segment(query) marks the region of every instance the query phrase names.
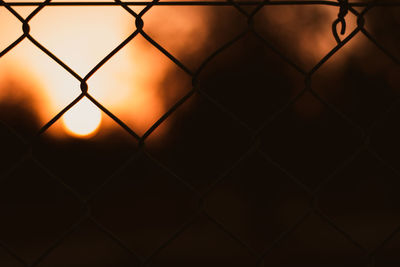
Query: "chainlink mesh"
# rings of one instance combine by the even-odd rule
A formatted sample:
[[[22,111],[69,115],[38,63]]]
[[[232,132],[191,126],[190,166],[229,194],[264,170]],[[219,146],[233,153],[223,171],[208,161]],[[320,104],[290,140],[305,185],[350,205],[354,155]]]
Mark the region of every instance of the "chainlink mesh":
[[[345,113],[320,95],[313,87],[313,79],[315,75],[329,59],[333,57],[348,43],[357,36],[363,35],[389,59],[399,66],[399,60],[364,27],[366,14],[376,8],[390,9],[400,5],[399,1],[384,1],[350,2],[346,0],[332,1],[226,1],[222,2],[204,1],[183,2],[173,1],[132,2],[117,1],[113,2],[53,2],[49,0],[42,2],[6,2],[0,0],[1,4],[21,22],[23,34],[0,53],[0,57],[8,53],[26,38],[77,80],[81,86],[81,94],[40,129],[36,137],[31,140],[22,140],[26,145],[19,159],[9,164],[1,177],[2,182],[9,179],[15,170],[21,167],[28,158],[55,183],[71,193],[79,201],[78,210],[83,210],[75,221],[44,250],[29,261],[0,236],[0,245],[6,253],[4,258],[11,257],[8,261],[3,259],[4,267],[13,266],[40,266],[58,250],[75,233],[85,229],[95,229],[111,240],[112,245],[107,245],[106,251],[122,248],[122,252],[107,262],[107,255],[103,262],[91,263],[96,266],[166,266],[158,256],[166,254],[166,262],[172,258],[176,261],[170,265],[188,264],[192,266],[242,266],[302,266],[302,258],[312,258],[325,257],[325,264],[317,261],[317,264],[307,266],[399,266],[400,260],[391,262],[386,265],[375,264],[375,255],[395,238],[400,229],[400,220],[395,229],[389,227],[386,235],[378,244],[371,247],[366,246],[341,224],[319,208],[318,201],[328,195],[326,187],[337,175],[350,166],[354,165],[362,154],[366,154],[384,166],[382,172],[389,171],[394,173],[395,179],[399,178],[396,168],[371,146],[371,132],[397,108],[398,100],[393,101],[377,119],[367,127],[361,126]],[[141,36],[190,76],[192,81],[192,88],[182,97],[141,136],[119,118],[105,107],[90,94],[87,81],[110,59],[137,36]],[[84,97],[88,98],[92,102],[138,142],[138,146],[120,166],[98,186],[85,195],[66,183],[39,161],[32,155],[32,148],[41,135]],[[145,146],[148,137],[165,121],[194,97],[201,97],[209,109],[215,109],[227,115],[226,120],[231,120],[250,136],[251,140],[240,153],[232,155],[233,160],[221,167],[220,175],[203,189],[189,182],[178,172],[168,164],[162,162],[150,153]],[[281,104],[268,116],[264,116],[263,122],[255,127],[251,126],[210,93],[206,83],[202,83],[201,74],[215,58],[248,35],[252,35],[261,45],[271,50],[275,56],[292,67],[302,79],[303,89],[299,91],[287,101]],[[148,203],[139,202],[145,209],[155,213],[161,212],[163,217],[176,216],[178,223],[173,224],[170,231],[152,245],[143,243],[143,247],[152,247],[151,253],[142,253],[131,244],[127,244],[123,236],[126,232],[118,232],[117,228],[110,229],[93,214],[92,203],[101,191],[110,186],[121,175],[129,170],[131,164],[136,162],[151,169],[156,169],[176,182],[177,192],[167,195],[166,199],[175,199],[179,202],[185,202],[186,198],[178,199],[185,189],[191,197],[195,196],[197,205],[194,209],[188,206],[189,212],[184,216],[165,214],[160,210],[155,210],[151,198],[146,200]],[[30,20],[47,6],[112,6],[119,6],[131,14],[135,21],[135,29],[124,41],[113,50],[86,75],[82,77],[34,38],[30,34]],[[145,32],[143,16],[154,7],[163,5],[168,6],[228,6],[237,10],[246,18],[248,27],[242,32],[209,55],[196,70],[192,70],[175,57]],[[360,132],[358,142],[349,141],[349,153],[344,154],[334,168],[313,186],[306,183],[272,155],[269,154],[273,149],[285,151],[280,154],[284,160],[296,148],[304,152],[301,138],[286,143],[287,149],[283,143],[274,144],[274,139],[288,131],[300,131],[299,128],[285,128],[289,122],[277,123],[282,116],[306,95],[310,95],[338,119],[338,124],[345,123]],[[332,22],[332,34],[338,44],[308,71],[299,66],[276,47],[271,44],[265,37],[257,32],[254,26],[254,17],[260,10],[274,6],[301,6],[299,5],[330,6],[338,9],[337,19]],[[239,179],[246,177],[254,177],[258,175],[266,180],[280,175],[289,181],[284,187],[289,189],[288,195],[282,195],[283,198],[298,194],[304,194],[309,201],[304,209],[298,208],[289,219],[290,223],[278,231],[261,219],[255,218],[253,222],[258,228],[253,231],[260,234],[259,240],[234,230],[242,227],[231,223],[226,223],[226,217],[218,215],[232,208],[232,214],[241,207],[236,205],[234,200],[229,205],[218,208],[210,207],[208,203],[219,197],[226,198],[224,190],[218,194],[222,184],[237,178],[239,188],[249,186],[246,190],[250,194],[260,192],[254,201],[262,203],[261,196],[274,196],[274,191],[284,194],[279,189],[275,189],[265,182],[254,188]],[[336,262],[335,255],[342,243],[328,247],[328,254],[323,254],[318,245],[311,248],[312,253],[302,251],[302,243],[313,242],[315,236],[320,236],[331,244],[331,237],[318,226],[310,226],[303,236],[295,234],[310,217],[321,222],[333,231],[333,235],[343,239],[360,253],[361,265],[352,263],[340,264]],[[150,222],[143,222],[139,229],[151,228],[153,238],[159,234],[153,230],[169,222],[158,217],[153,217],[145,212],[151,219],[153,228],[146,226]],[[340,38],[346,31],[346,16],[351,12],[357,19],[357,26],[344,38]],[[14,6],[35,6],[34,11],[24,19],[14,10]],[[93,257],[103,259],[104,255],[89,256],[89,252],[78,255],[57,254],[61,261],[68,262],[67,258],[82,258]],[[138,191],[150,191],[157,186],[164,187],[164,181],[159,181],[161,185],[151,184],[141,181]],[[215,139],[207,153],[211,154],[215,153],[219,140],[216,132],[210,129],[211,139]],[[131,206],[137,206],[132,199],[126,199],[115,210],[121,209],[127,213]],[[229,245],[216,243],[211,237],[222,235],[231,240]],[[265,211],[267,217],[280,217],[267,208],[268,205],[260,204],[258,211]],[[278,174],[271,173],[263,174],[261,170],[257,169],[260,165],[271,166]],[[261,243],[264,235],[274,239],[260,250],[255,244]],[[346,189],[330,192],[330,195],[341,199],[341,193],[346,202]],[[202,171],[193,166],[188,165],[186,173],[197,173]],[[265,150],[263,144],[268,143],[264,138],[265,131],[270,132],[266,135],[272,142]],[[30,202],[29,193],[23,193],[21,202]],[[182,246],[176,245],[177,240],[182,240],[182,236],[189,236]],[[143,10],[138,13],[132,10],[131,6],[144,6]],[[224,262],[221,258],[223,253],[229,253],[230,261]],[[141,234],[141,229],[135,232],[139,240],[147,240]],[[74,244],[85,252],[85,241],[80,241],[81,245]],[[294,239],[292,245],[284,245],[292,235]],[[124,220],[110,214],[108,220]],[[322,146],[332,140],[323,140],[318,143]],[[125,257],[131,257],[136,260],[124,262]],[[91,246],[101,242],[94,238]],[[317,163],[313,163],[310,168],[318,169]],[[240,221],[240,218],[230,217],[231,221]],[[210,257],[212,264],[202,260]],[[108,200],[97,206],[107,206]],[[140,194],[140,192],[133,191],[127,194]],[[30,225],[29,219],[21,224]],[[350,179],[358,174],[350,175],[345,178]],[[11,202],[2,205],[13,207]],[[237,256],[244,251],[247,256]],[[244,7],[253,7],[250,12]],[[216,203],[225,203],[220,198]],[[205,240],[200,239],[202,235],[207,236]],[[362,228],[362,222],[355,223]],[[272,228],[271,232],[262,228]],[[272,255],[278,255],[275,261]],[[138,213],[134,218],[142,216]],[[184,249],[188,243],[190,248]],[[202,160],[196,157],[194,161]],[[191,164],[189,159],[185,164]],[[163,195],[158,190],[156,194]],[[136,248],[141,246],[139,241]],[[277,133],[272,129],[279,129]],[[206,153],[202,157],[209,157]],[[131,170],[132,174],[138,170]],[[129,225],[122,226],[129,229]],[[301,252],[295,254],[296,249]],[[282,206],[275,209],[284,209]],[[346,184],[351,183],[347,179]],[[241,93],[246,94],[245,90]]]

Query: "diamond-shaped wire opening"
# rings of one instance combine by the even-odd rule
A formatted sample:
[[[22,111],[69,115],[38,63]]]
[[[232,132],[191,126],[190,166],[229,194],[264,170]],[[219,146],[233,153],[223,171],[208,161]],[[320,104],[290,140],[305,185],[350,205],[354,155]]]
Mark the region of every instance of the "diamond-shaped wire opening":
[[[400,210],[400,205],[395,204],[399,202],[398,195],[395,189],[399,185],[399,180],[396,172],[394,172],[368,152],[362,153],[329,181],[318,193],[319,204],[322,211],[334,221],[339,227],[343,229],[357,241],[369,250],[373,250],[400,225],[400,218],[395,218],[396,210]]]
[[[392,105],[399,95],[398,88],[399,83],[394,77],[400,75],[400,66],[394,62],[381,51],[362,34],[358,34],[345,46],[340,50],[313,74],[312,83],[312,87],[316,93],[363,128],[368,128],[377,120],[386,109]]]
[[[135,29],[132,17],[118,6],[108,7],[101,6],[99,7],[55,7],[47,7],[40,11],[30,22],[31,31],[30,34],[39,42],[81,76],[83,77],[88,73],[109,53],[131,34]]]
[[[182,97],[191,90],[191,77],[175,65],[171,60],[166,57],[157,49],[147,42],[142,36],[138,35],[132,40],[97,71],[88,81],[89,89],[89,93],[109,110],[114,113],[139,135],[143,135],[172,106]],[[165,130],[169,127],[163,124],[158,131],[163,132],[162,126]]]
[[[256,31],[303,69],[309,70],[336,46],[337,44],[332,35],[332,22],[336,19],[338,10],[337,7],[308,5],[300,6],[271,6],[263,8],[255,17],[255,25]],[[356,28],[356,17],[350,13],[346,17],[346,33],[339,36],[342,40]]]
[[[57,181],[52,178],[46,170],[42,168],[30,159],[25,159],[1,184],[1,202],[3,215],[1,231],[1,240],[4,242],[22,258],[28,262],[32,262],[38,258],[59,236],[78,220],[82,212],[81,204],[74,194]]]
[[[134,160],[105,187],[94,195],[91,202],[93,216],[100,222],[105,225],[128,246],[134,251],[144,257],[148,257],[157,249],[159,245],[168,240],[171,234],[197,210],[199,202],[198,196],[183,183],[143,154]],[[163,220],[162,226],[158,223]]]
[[[156,6],[143,16],[145,22],[144,31],[149,34],[152,38],[163,46],[168,51],[179,59],[192,70],[196,70],[209,55],[225,43],[246,29],[247,25],[245,18],[234,9],[230,8],[223,8],[190,6],[172,7]],[[171,38],[172,34],[176,38]]]
[[[254,153],[245,158],[233,169],[227,175],[223,180],[216,185],[206,197],[205,202],[205,208],[210,215],[217,219],[231,232],[236,234],[241,240],[245,241],[253,248],[260,253],[269,246],[301,216],[307,211],[310,203],[310,197],[304,189],[300,187],[276,166],[272,163],[268,163],[264,157],[259,153]]]

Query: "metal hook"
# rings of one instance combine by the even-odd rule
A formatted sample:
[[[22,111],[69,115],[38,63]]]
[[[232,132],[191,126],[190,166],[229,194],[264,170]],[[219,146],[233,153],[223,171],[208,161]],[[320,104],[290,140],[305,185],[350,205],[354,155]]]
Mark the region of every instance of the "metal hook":
[[[332,31],[335,39],[339,44],[341,41],[341,40],[337,31],[337,26],[340,22],[341,26],[340,34],[342,35],[345,34],[346,30],[346,25],[345,16],[347,15],[348,11],[348,0],[338,0],[340,5],[340,9],[338,14],[338,18],[333,22],[332,27]]]

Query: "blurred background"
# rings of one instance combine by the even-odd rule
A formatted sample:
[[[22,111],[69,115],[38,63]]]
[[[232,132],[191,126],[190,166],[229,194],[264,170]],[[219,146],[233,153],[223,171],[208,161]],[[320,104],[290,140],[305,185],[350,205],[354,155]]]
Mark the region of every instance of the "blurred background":
[[[400,56],[400,3],[382,4],[350,1],[349,10],[345,17],[346,30],[338,44],[332,32],[332,24],[338,18],[339,6],[334,2],[316,4],[296,3],[213,2],[209,5],[192,4],[187,2],[170,6],[161,2],[141,14],[144,5],[71,5],[65,4],[44,6],[34,17],[28,17],[38,6],[19,5],[15,1],[2,3],[0,7],[0,156],[0,266],[253,266],[400,266],[400,228],[399,124]],[[103,109],[85,96],[64,113],[59,113],[81,95],[80,78],[87,81],[88,93]],[[30,34],[13,47],[9,46],[23,35],[22,21],[29,18]],[[144,22],[143,32],[136,33],[134,12],[141,15]],[[357,16],[362,13],[366,24],[357,26]]]

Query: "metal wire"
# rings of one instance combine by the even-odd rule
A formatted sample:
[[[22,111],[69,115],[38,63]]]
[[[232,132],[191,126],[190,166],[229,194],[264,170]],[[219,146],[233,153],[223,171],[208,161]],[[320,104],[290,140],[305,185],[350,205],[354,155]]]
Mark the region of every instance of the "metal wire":
[[[400,65],[400,60],[393,55],[369,33],[364,26],[366,13],[378,6],[383,7],[400,6],[400,1],[383,1],[351,2],[347,0],[329,1],[232,1],[162,1],[123,2],[119,0],[112,2],[53,2],[49,0],[42,2],[7,2],[0,0],[0,6],[4,7],[21,22],[23,34],[0,53],[0,57],[4,56],[24,40],[27,39],[78,81],[81,85],[81,94],[43,126],[33,140],[22,140],[30,145],[27,145],[26,153],[3,173],[0,179],[4,179],[27,158],[33,159],[39,167],[78,199],[85,208],[88,211],[67,230],[32,263],[28,263],[4,243],[0,241],[0,246],[4,248],[12,257],[25,266],[38,266],[69,235],[85,221],[90,220],[106,235],[110,237],[120,246],[140,260],[143,266],[146,265],[193,223],[200,214],[205,215],[208,220],[230,236],[236,242],[253,256],[261,267],[265,256],[287,236],[297,229],[310,214],[315,214],[337,231],[337,233],[356,246],[364,253],[372,267],[375,253],[388,242],[400,231],[400,226],[383,240],[377,248],[370,251],[353,239],[351,235],[341,228],[315,205],[318,200],[318,194],[325,184],[341,170],[353,162],[357,155],[366,148],[378,161],[382,162],[389,168],[396,170],[369,146],[370,134],[376,124],[387,116],[391,108],[371,125],[368,129],[364,129],[318,94],[311,86],[311,81],[315,72],[319,69],[348,42],[358,35],[363,35],[397,65]],[[120,173],[132,162],[140,156],[144,156],[158,166],[165,170],[200,198],[200,203],[198,208],[189,219],[185,222],[162,244],[149,257],[143,258],[129,248],[119,237],[96,220],[91,214],[89,201],[107,186]],[[261,253],[254,251],[249,245],[227,229],[224,224],[212,216],[204,206],[204,202],[211,191],[229,175],[232,170],[252,153],[259,153],[265,160],[278,168],[305,191],[312,199],[308,210],[273,242],[271,246]],[[245,127],[252,135],[254,140],[249,148],[228,168],[213,182],[205,192],[200,192],[146,151],[145,142],[152,133],[183,104],[197,94],[202,96],[210,103]],[[38,161],[34,157],[31,152],[31,148],[40,136],[59,120],[61,116],[74,106],[84,97],[86,97],[135,139],[139,142],[139,149],[91,194],[86,197],[81,196],[76,190],[66,184]],[[179,100],[142,135],[138,134],[114,114],[106,108],[89,93],[87,83],[88,79],[125,46],[139,35],[143,37],[150,44],[167,57],[179,68],[191,77],[193,86],[191,90]],[[284,61],[289,64],[304,77],[304,89],[279,108],[256,129],[249,126],[207,93],[199,77],[200,74],[213,58],[240,40],[248,33],[252,34]],[[278,116],[284,112],[306,92],[310,93],[323,105],[351,125],[360,129],[363,133],[363,143],[346,159],[323,181],[314,189],[310,188],[278,163],[273,158],[260,148],[259,133],[271,124]],[[86,75],[82,77],[38,41],[30,35],[30,21],[35,16],[46,6],[119,6],[125,10],[134,17],[136,28],[128,37],[102,60]],[[145,22],[142,18],[153,6],[227,6],[237,9],[247,20],[249,27],[243,32],[224,44],[208,56],[195,71],[191,70],[147,34],[143,28]],[[332,33],[338,44],[328,53],[309,71],[304,70],[295,63],[281,53],[252,27],[253,17],[263,8],[267,6],[291,6],[294,5],[307,5],[332,6],[338,8],[338,18],[332,22]],[[348,30],[346,26],[346,16],[349,12],[357,17],[357,27],[343,39],[340,38]],[[35,10],[25,19],[18,14],[13,8],[18,6],[36,6]],[[130,6],[145,6],[143,10],[137,13]],[[256,8],[249,14],[242,6],[252,6]],[[357,11],[356,7],[363,8],[361,12]],[[398,104],[398,99],[394,105]]]

